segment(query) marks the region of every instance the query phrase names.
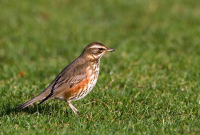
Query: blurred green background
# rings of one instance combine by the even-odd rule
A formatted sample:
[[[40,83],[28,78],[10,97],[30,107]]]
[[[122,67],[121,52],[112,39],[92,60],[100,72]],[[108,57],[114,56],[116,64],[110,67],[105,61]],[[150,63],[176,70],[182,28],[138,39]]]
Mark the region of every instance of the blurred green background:
[[[0,95],[1,99],[0,104],[0,134],[7,134],[118,134],[200,134],[200,84],[200,37],[200,0],[127,0],[93,1],[51,0],[47,1],[41,0],[26,0],[16,1],[0,0]],[[16,107],[29,100],[45,89],[61,70],[81,54],[85,46],[94,41],[101,42],[110,48],[114,48],[116,52],[107,54],[101,59],[100,72],[99,78],[97,84],[91,93],[83,99],[72,103],[82,113],[78,116],[74,116],[72,112],[65,102],[57,100],[51,100],[39,106],[32,106],[19,112],[17,111]]]

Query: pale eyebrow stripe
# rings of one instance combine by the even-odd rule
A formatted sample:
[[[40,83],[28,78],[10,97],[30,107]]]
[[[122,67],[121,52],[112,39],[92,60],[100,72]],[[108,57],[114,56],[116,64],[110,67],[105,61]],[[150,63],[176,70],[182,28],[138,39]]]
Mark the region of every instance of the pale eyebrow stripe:
[[[103,46],[93,45],[95,46],[89,47],[92,48],[102,48],[107,49]]]

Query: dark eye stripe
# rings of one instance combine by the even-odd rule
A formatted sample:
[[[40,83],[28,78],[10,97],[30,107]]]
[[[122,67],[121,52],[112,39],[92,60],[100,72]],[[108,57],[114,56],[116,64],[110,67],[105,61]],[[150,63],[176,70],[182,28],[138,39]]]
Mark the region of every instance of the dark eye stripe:
[[[99,48],[99,50],[106,50],[103,48]]]

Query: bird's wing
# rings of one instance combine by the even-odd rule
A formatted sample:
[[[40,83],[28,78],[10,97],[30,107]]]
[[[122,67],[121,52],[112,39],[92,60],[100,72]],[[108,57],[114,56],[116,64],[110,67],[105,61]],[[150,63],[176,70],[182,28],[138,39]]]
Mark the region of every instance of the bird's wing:
[[[76,75],[75,75],[67,77],[68,78],[62,77],[60,77],[54,84],[56,85],[53,85],[52,90],[53,95],[57,95],[59,93],[64,89],[68,89],[72,87],[86,78],[86,73],[82,74],[84,73]]]
[[[61,90],[62,92],[62,89],[68,89],[80,82],[87,77],[86,68],[87,70],[87,64],[85,64],[85,61],[81,59],[78,59],[72,63],[74,64],[72,66],[71,64],[58,75],[54,81],[54,84],[52,86],[51,93],[56,93],[53,95],[60,93]]]
[[[65,89],[69,89],[86,78],[87,76],[86,70],[85,70],[86,68],[83,63],[78,62],[81,63],[76,65],[77,66],[72,66],[70,65],[63,70],[56,78],[53,82],[51,86],[50,84],[51,90],[51,91],[48,96],[45,97],[40,103],[40,104],[49,99],[50,98],[54,97],[64,91],[62,90]],[[74,62],[76,62],[75,60]]]

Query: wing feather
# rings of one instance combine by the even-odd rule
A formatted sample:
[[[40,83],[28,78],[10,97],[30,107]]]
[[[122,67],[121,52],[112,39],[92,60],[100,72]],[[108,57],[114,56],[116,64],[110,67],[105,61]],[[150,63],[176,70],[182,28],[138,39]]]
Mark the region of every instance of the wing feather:
[[[59,94],[63,92],[63,89],[68,90],[66,89],[70,89],[73,86],[80,82],[87,77],[87,74],[85,69],[87,69],[87,64],[85,64],[85,60],[83,59],[77,59],[69,65],[64,69],[63,70],[54,80],[49,86],[47,89],[51,89],[51,91],[48,96],[45,97],[40,103],[40,104],[49,99],[50,98],[52,98]]]

